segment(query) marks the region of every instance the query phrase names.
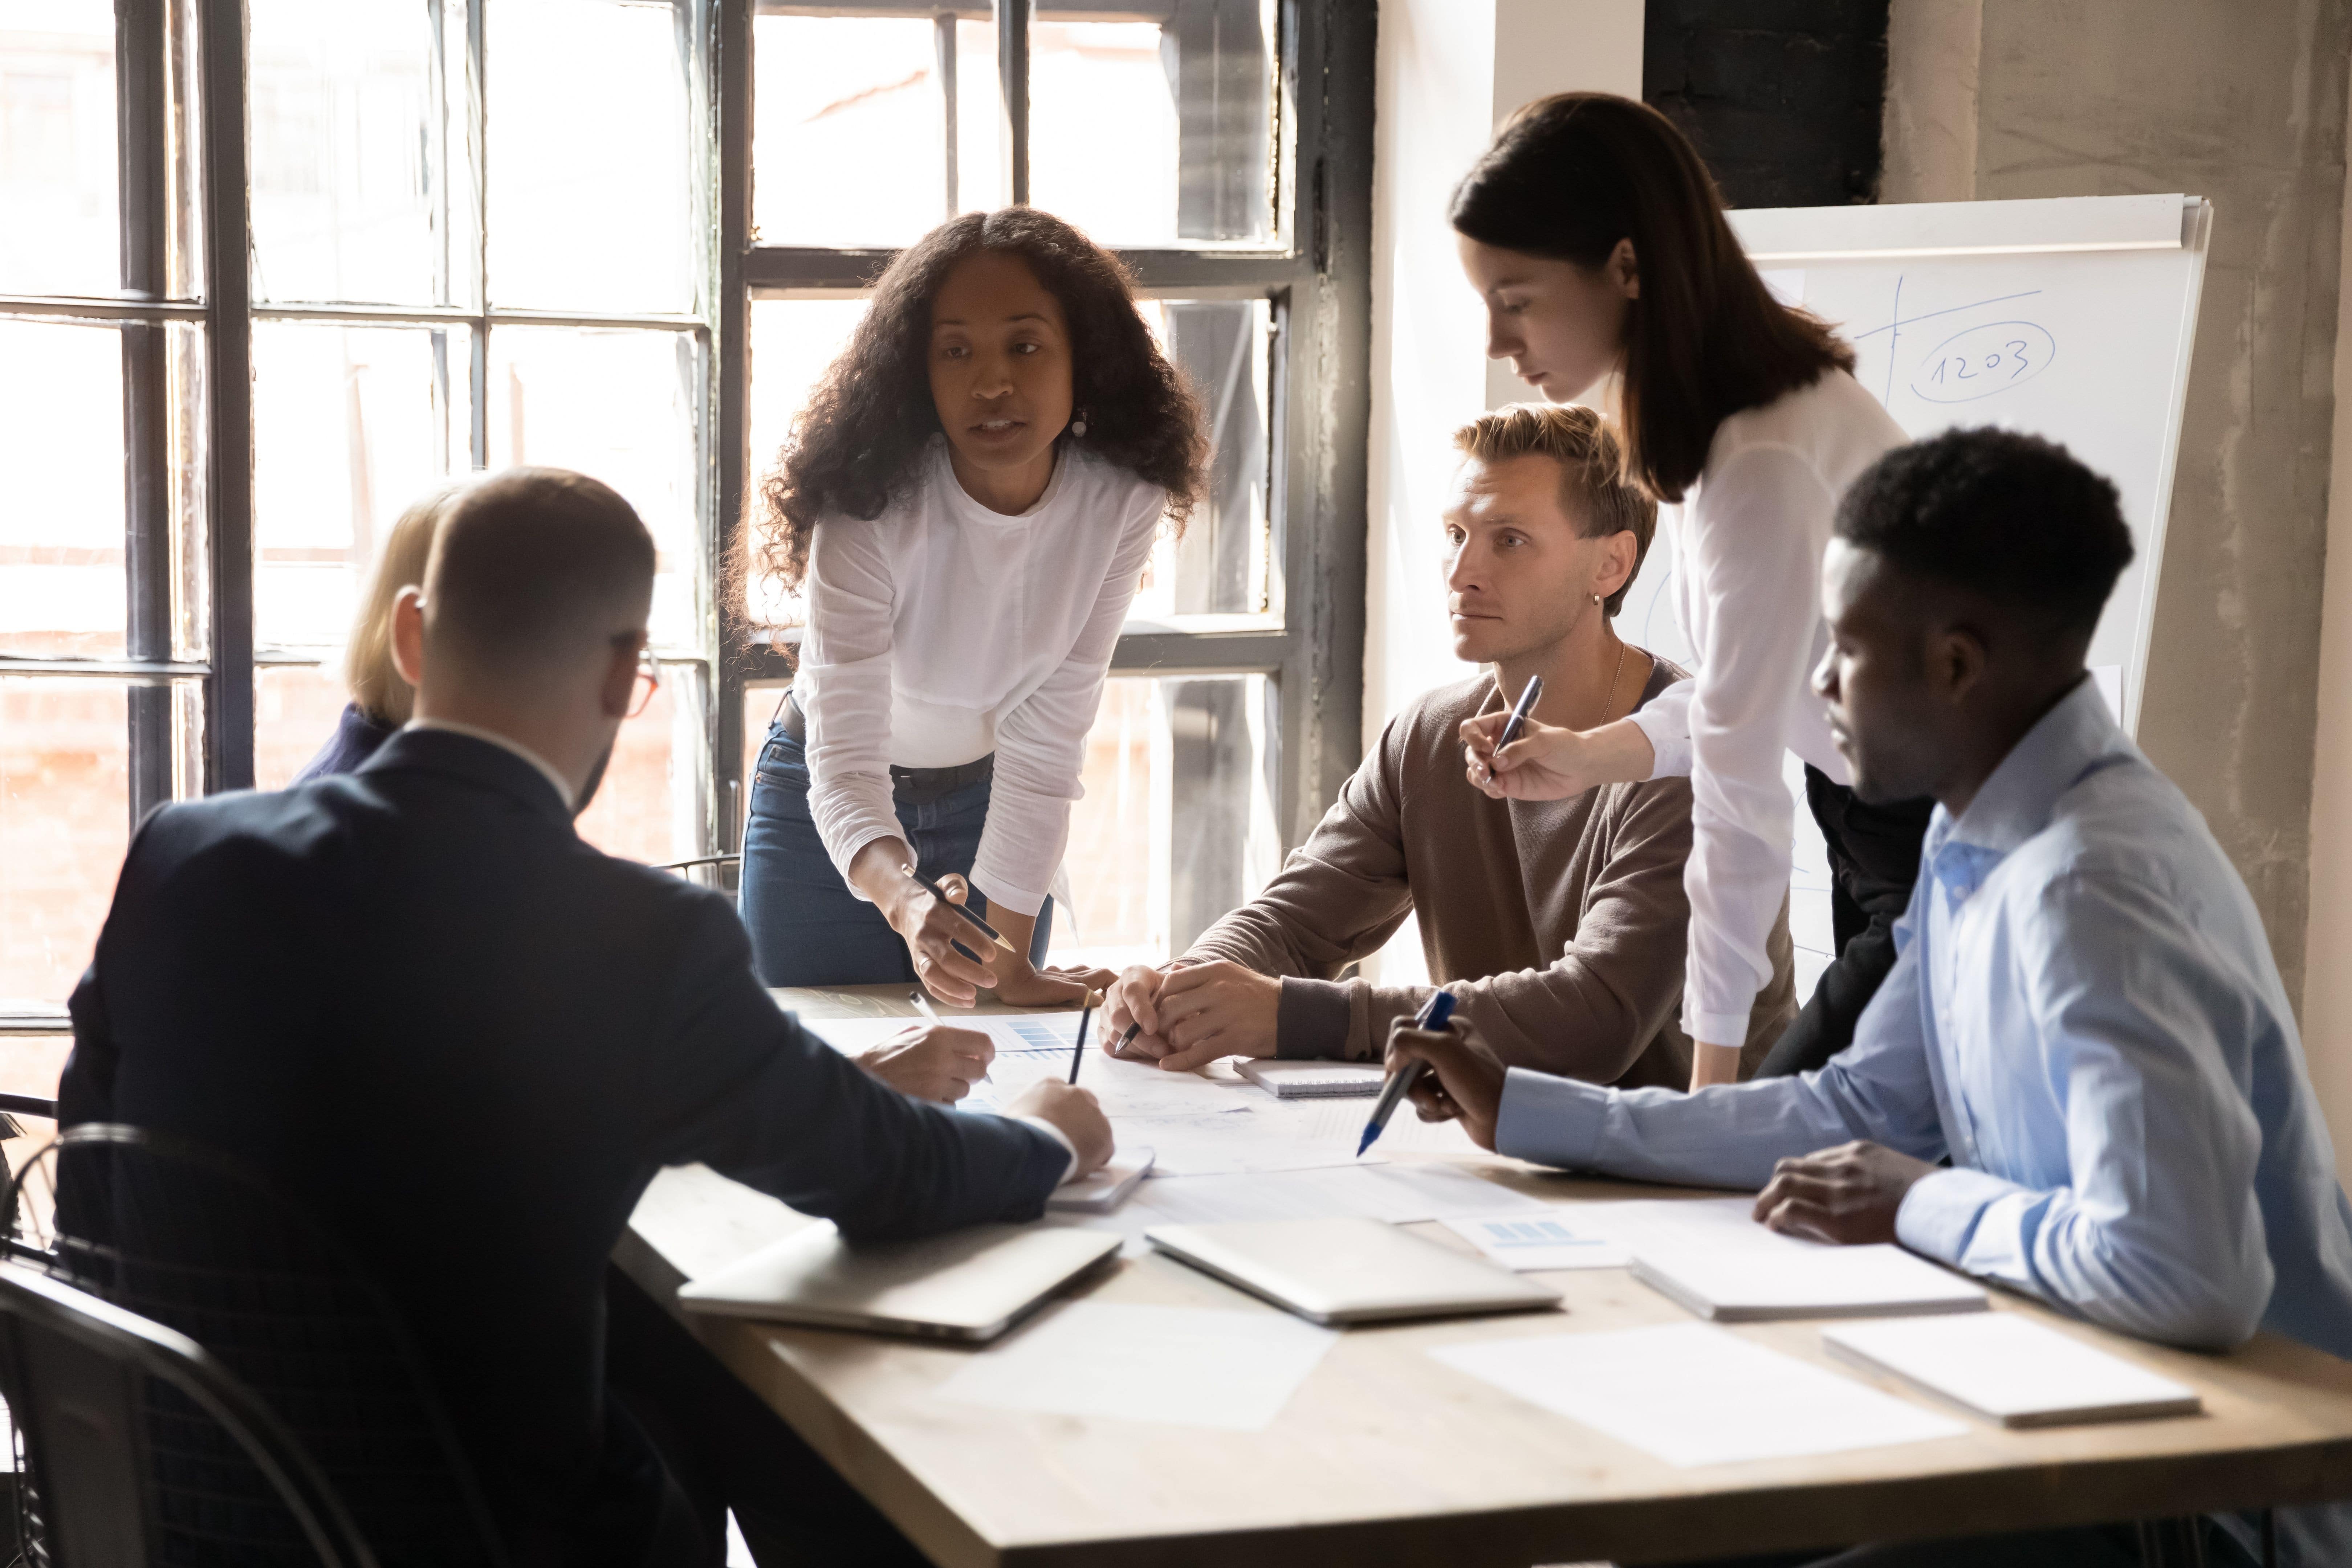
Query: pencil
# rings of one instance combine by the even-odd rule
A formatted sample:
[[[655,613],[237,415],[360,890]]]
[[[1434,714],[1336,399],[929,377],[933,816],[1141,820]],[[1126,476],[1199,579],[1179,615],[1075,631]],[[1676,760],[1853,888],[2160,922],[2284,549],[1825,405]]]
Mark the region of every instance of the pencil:
[[[937,883],[920,874],[910,866],[902,865],[900,870],[940,901],[954,910],[1009,954],[1015,952],[1013,946],[992,926],[963,905],[950,900]]]
[[[1067,1081],[1072,1085],[1076,1084],[1083,1057],[1091,1013],[1102,1001],[1102,993],[1089,989],[1086,996],[1080,1022],[1076,1032],[1075,1047]]]

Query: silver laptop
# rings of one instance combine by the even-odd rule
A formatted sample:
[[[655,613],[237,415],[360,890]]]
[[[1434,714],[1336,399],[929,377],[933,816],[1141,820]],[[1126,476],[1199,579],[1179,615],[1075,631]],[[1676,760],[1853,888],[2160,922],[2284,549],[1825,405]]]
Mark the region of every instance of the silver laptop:
[[[698,1312],[975,1342],[991,1341],[1043,1304],[1049,1296],[1116,1257],[1121,1239],[1116,1233],[1055,1226],[982,1226],[912,1242],[850,1243],[829,1224],[818,1224],[679,1289],[679,1305]]]
[[[1315,1220],[1165,1226],[1150,1228],[1144,1236],[1156,1247],[1216,1277],[1318,1323],[1334,1324],[1544,1309],[1556,1306],[1560,1293],[1478,1258],[1366,1217]]]

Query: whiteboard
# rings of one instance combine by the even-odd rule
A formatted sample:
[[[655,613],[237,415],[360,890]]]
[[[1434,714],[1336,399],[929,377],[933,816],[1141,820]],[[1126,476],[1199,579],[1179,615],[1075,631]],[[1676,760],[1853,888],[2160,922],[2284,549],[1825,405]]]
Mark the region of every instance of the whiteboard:
[[[1773,291],[1828,320],[1857,352],[1857,378],[1915,439],[1956,426],[1998,425],[2054,439],[2117,485],[2137,552],[2108,602],[2089,658],[2126,729],[2136,731],[2211,216],[2203,199],[2176,195],[1979,203],[1743,210],[1729,214],[1735,230]],[[1670,591],[1679,520],[1669,508],[1619,625],[1628,639],[1678,661],[1690,662]]]

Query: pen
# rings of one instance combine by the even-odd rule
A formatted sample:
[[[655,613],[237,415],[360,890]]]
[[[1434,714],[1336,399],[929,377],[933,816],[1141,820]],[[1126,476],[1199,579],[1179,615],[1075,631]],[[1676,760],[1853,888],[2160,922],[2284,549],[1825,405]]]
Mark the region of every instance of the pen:
[[[1497,740],[1495,750],[1498,752],[1515,740],[1541,695],[1543,685],[1540,676],[1531,676]]]
[[[1089,989],[1086,995],[1080,1023],[1076,1031],[1076,1043],[1067,1081],[1073,1086],[1076,1082],[1092,1011],[1102,1001],[1102,993]]]
[[[1015,952],[1012,946],[992,926],[961,904],[950,900],[937,883],[923,876],[909,866],[902,865],[900,870],[908,877],[942,903],[953,910],[1008,953]]]
[[[908,1001],[933,1023],[944,1024],[944,1019],[937,1012],[925,993],[919,989],[909,994]]]
[[[1381,1134],[1396,1109],[1415,1084],[1427,1064],[1418,1059],[1390,1077],[1364,1130],[1357,1153],[1360,1158]],[[1415,1029],[1434,1030],[1444,1028],[1455,1004],[1450,994],[1440,989],[1433,994],[1414,1022]]]

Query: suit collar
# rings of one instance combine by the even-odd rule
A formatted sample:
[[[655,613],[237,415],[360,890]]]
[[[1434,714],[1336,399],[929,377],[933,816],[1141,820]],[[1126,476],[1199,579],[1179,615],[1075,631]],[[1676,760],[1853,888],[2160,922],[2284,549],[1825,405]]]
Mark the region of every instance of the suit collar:
[[[499,793],[569,829],[573,815],[552,784],[538,766],[503,745],[449,730],[408,728],[396,732],[357,771],[362,774],[389,771],[428,772]]]

